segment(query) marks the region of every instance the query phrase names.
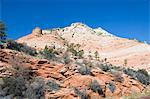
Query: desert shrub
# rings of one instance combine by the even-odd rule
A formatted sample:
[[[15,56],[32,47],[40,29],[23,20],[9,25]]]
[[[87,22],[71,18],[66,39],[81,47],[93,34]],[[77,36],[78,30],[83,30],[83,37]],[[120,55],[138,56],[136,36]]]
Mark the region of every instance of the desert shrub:
[[[122,68],[118,66],[112,66],[111,64],[110,69],[111,67],[110,71],[113,75],[114,73],[119,71],[123,71],[123,68]]]
[[[79,89],[75,88],[74,89],[75,94],[76,94],[82,99],[89,99],[88,94],[87,96],[86,90],[80,91]]]
[[[69,64],[71,61],[69,54],[66,52],[63,56],[63,60],[65,64]]]
[[[99,67],[101,70],[107,72],[111,70],[111,67],[109,65],[105,64],[100,64]]]
[[[95,59],[98,60],[99,60],[99,54],[97,50],[94,54],[95,55]]]
[[[94,92],[98,92],[100,96],[101,95],[104,96],[104,94],[103,90],[97,81],[98,80],[94,80],[90,85],[90,89],[94,91]]]
[[[46,83],[46,89],[49,91],[58,91],[60,89],[60,85],[58,84],[53,80],[48,80]]]
[[[92,67],[94,66],[93,62],[90,61],[86,59],[83,59],[82,64],[83,64],[91,68]]]
[[[30,84],[29,83],[27,89],[25,93],[25,97],[28,99],[44,99],[45,87],[45,82],[43,78],[38,77],[34,78]]]
[[[32,73],[31,68],[26,67],[22,66],[20,66],[14,65],[16,66],[11,66],[13,67],[9,69],[13,72],[13,76],[5,77],[2,79],[4,80],[2,81],[5,82],[0,84],[0,88],[2,88],[3,94],[4,92],[3,97],[4,99],[8,96],[14,97],[12,98],[11,99],[15,98],[18,99],[25,99],[23,98],[32,99],[41,99],[43,98],[39,98],[39,95],[44,97],[44,91],[43,89],[44,83],[41,83],[45,80],[41,79],[43,80],[38,80],[37,78],[33,78],[33,75],[30,73]],[[7,98],[9,99],[11,98]]]
[[[80,65],[80,68],[78,70],[80,74],[85,75],[90,75],[91,73],[91,68],[87,66],[82,65],[81,67]]]
[[[122,68],[118,66],[113,66],[110,68],[118,71],[122,71]]]
[[[77,56],[80,58],[83,58],[84,52],[84,50],[80,50],[77,52]]]
[[[2,89],[5,93],[4,96],[11,95],[16,98],[19,99],[23,98],[32,99],[44,99],[44,91],[45,93],[44,84],[44,80],[42,79],[37,78],[30,82],[30,81],[26,79],[23,76],[13,77],[14,76],[10,77],[3,78],[4,83],[5,84],[1,85]]]
[[[116,88],[116,86],[112,83],[108,83],[108,87],[111,91],[113,94]]]
[[[148,72],[144,69],[139,69],[137,72],[144,74],[145,76],[149,76]]]
[[[14,74],[14,76],[21,76],[25,79],[27,80],[31,79],[34,75],[37,75],[33,73],[35,72],[33,72],[31,67],[27,67],[24,65],[22,65],[12,64],[12,68],[9,68],[11,72],[12,71]]]
[[[71,59],[70,58],[66,56],[65,58],[64,56],[64,62],[65,64],[69,64],[71,61]]]
[[[21,76],[17,77],[9,77],[3,78],[4,84],[2,85],[1,86],[4,91],[5,89],[5,93],[7,93],[4,95],[10,95],[23,97],[23,92],[26,90],[25,79]]]
[[[7,39],[7,48],[14,50],[21,51],[20,48],[23,47],[22,45],[18,43],[13,40],[9,39],[8,41]]]
[[[36,56],[37,54],[36,50],[24,44],[23,47],[20,48],[21,52],[23,52],[32,56]]]
[[[77,52],[75,48],[75,44],[73,43],[69,44],[67,44],[68,50],[69,51],[74,55],[76,56],[77,54]]]
[[[150,81],[150,78],[142,73],[137,72],[136,76],[138,81],[142,83],[142,84],[149,85]]]
[[[11,40],[7,40],[6,45],[7,43],[7,48],[18,51],[23,52],[30,55],[35,56],[37,55],[37,53],[35,49],[30,47],[25,44],[21,44],[16,42],[17,41]]]
[[[82,50],[80,49],[81,45],[80,44],[76,44],[73,43],[69,44],[71,45],[67,44],[68,48],[68,52],[69,51],[73,54],[71,55],[78,56],[80,58],[82,58],[84,54],[84,50]]]
[[[132,69],[128,69],[130,68],[126,69],[125,68],[124,73],[134,78],[135,79],[136,79],[143,84],[148,85],[150,84],[150,77],[147,71],[143,69],[138,69],[140,70],[136,71]]]
[[[132,69],[126,68],[128,69],[124,69],[123,72],[128,75],[134,78],[136,78],[136,71]]]
[[[124,81],[124,78],[123,78],[121,73],[118,72],[114,74],[114,80],[121,83]]]
[[[57,56],[55,55],[58,54],[54,47],[48,48],[46,45],[44,49],[44,50],[39,53],[43,56],[43,57],[47,59],[51,59]]]

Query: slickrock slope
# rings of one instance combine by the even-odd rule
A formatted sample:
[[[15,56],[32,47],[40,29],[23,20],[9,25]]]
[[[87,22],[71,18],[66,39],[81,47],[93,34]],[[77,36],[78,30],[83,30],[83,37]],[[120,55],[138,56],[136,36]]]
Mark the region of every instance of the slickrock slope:
[[[45,82],[50,81],[54,81],[58,84],[59,84],[59,86],[58,90],[48,91],[45,92],[45,98],[48,99],[53,99],[57,98],[66,99],[77,99],[80,97],[87,97],[90,99],[97,98],[95,99],[100,99],[108,96],[111,97],[115,97],[115,99],[116,99],[122,96],[128,95],[134,92],[141,92],[145,89],[144,85],[137,81],[126,75],[121,73],[117,74],[110,74],[112,73],[102,71],[98,68],[93,66],[90,74],[84,75],[83,76],[80,72],[79,74],[78,68],[81,67],[73,62],[72,62],[68,64],[64,64],[59,62],[53,61],[49,61],[45,59],[39,59],[35,57],[29,56],[19,52],[13,50],[5,49],[0,49],[0,73],[1,71],[0,77],[14,76],[16,74],[13,70],[14,66],[19,66],[19,68],[24,67],[30,67],[31,71],[30,76],[34,77],[35,76],[39,76],[43,78]],[[96,80],[101,87],[99,88],[99,86],[95,84],[95,89],[99,89],[96,92],[93,91],[89,85]],[[52,82],[49,85],[57,90],[57,86],[55,87]],[[117,80],[118,79],[123,79],[123,81]],[[110,89],[110,84],[110,83],[114,84],[113,85],[112,84]],[[38,83],[34,83],[30,85],[37,84]],[[81,59],[80,59],[76,61],[81,61]],[[26,77],[29,75],[23,75]],[[113,92],[113,88],[115,89]],[[113,87],[112,86],[115,86],[115,88]],[[22,73],[24,72],[19,72]],[[118,77],[123,77],[121,78]]]
[[[141,43],[135,40],[130,40],[128,39],[115,36],[110,33],[106,31],[101,28],[93,29],[89,27],[84,24],[80,23],[74,23],[70,26],[63,28],[59,28],[48,30],[42,30],[38,28],[37,28],[34,30],[33,30],[32,34],[28,35],[17,40],[17,42],[22,43],[24,43],[31,47],[35,48],[39,50],[44,49],[45,45],[51,46],[55,46],[57,48],[65,48],[64,45],[66,41],[70,43],[80,44],[81,46],[81,48],[83,48],[85,53],[85,57],[89,57],[87,56],[90,55],[94,56],[95,51],[98,51],[101,60],[105,58],[107,58],[107,61],[113,64],[113,65],[130,67],[131,68],[137,69],[141,68],[150,71],[150,46],[147,44]]]

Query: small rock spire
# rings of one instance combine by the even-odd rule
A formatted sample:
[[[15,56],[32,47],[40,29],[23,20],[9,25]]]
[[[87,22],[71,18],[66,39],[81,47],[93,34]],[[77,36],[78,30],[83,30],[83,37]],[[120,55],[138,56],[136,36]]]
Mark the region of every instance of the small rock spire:
[[[41,28],[37,27],[34,29],[33,28],[32,34],[36,36],[41,36],[42,34],[42,32]]]

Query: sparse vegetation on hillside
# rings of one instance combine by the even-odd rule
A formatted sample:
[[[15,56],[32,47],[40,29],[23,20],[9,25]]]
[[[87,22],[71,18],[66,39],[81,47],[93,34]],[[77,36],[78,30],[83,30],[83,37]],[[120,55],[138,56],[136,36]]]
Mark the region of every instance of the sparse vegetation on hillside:
[[[125,69],[124,72],[126,74],[134,78],[135,79],[136,79],[143,84],[148,85],[150,84],[150,76],[147,71],[143,69],[139,69],[138,71],[133,70],[128,68],[129,69]]]
[[[17,41],[11,40],[7,40],[6,44],[6,48],[14,50],[21,52],[25,52],[23,53],[28,54],[32,56],[36,56],[37,54],[36,50],[35,49],[30,47],[25,44],[21,44],[16,42]]]
[[[33,96],[34,91],[35,93],[36,91],[37,90],[32,91],[34,89],[30,86],[32,79],[33,81],[33,75],[31,75],[32,72],[30,68],[26,68],[23,66],[14,66],[9,70],[12,70],[13,73],[14,71],[14,75],[7,77],[7,76],[2,78],[1,81],[0,87],[2,88],[1,90],[3,91],[0,91],[4,93],[2,94],[4,95],[0,96],[0,98],[4,99],[6,98],[10,99],[17,98],[17,99],[24,98],[30,98],[26,95],[29,94],[30,94],[29,96],[31,97],[31,92]],[[41,94],[37,93],[36,96],[37,94],[39,95]],[[28,91],[29,89],[30,91]]]
[[[138,93],[134,93],[130,95],[126,96],[123,96],[122,99],[150,99],[150,86],[149,86],[143,90],[143,92]]]
[[[55,81],[51,80],[45,80],[41,77],[35,76],[35,78],[32,74],[31,76],[32,71],[28,68],[26,68],[19,66],[13,66],[12,71],[15,72],[14,75],[8,77],[4,77],[1,79],[0,80],[0,92],[3,92],[0,94],[0,98],[3,99],[15,99],[13,98],[20,99],[43,99],[46,97],[44,96],[46,91],[56,91],[60,89],[59,83],[58,85]]]
[[[26,89],[25,83],[25,79],[21,76],[17,76],[19,77],[9,77],[3,78],[3,80],[4,84],[2,85],[1,86],[2,90],[5,90],[5,95],[11,95],[19,97],[23,97],[23,93]]]
[[[109,72],[113,74],[115,78],[115,81],[122,82],[124,81],[123,77],[121,77],[121,73],[120,75],[121,72],[124,73],[132,77],[136,80],[137,80],[143,84],[145,85],[149,85],[150,83],[150,76],[146,70],[142,69],[136,70],[138,71],[129,68],[117,67],[110,64],[102,63],[101,63],[97,65],[99,69],[100,67],[100,69],[105,72]],[[118,73],[116,72],[120,72],[120,73]]]

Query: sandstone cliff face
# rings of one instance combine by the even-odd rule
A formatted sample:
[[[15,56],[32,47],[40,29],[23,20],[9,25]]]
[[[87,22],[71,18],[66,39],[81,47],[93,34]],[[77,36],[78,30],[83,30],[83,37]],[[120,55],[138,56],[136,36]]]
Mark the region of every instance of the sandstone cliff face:
[[[28,46],[33,47],[39,50],[44,49],[45,45],[52,46],[52,45],[58,48],[64,48],[65,41],[69,42],[70,43],[80,44],[81,46],[84,50],[85,54],[84,54],[86,58],[89,54],[90,55],[94,56],[94,52],[97,51],[99,52],[100,58],[101,59],[107,58],[107,62],[108,61],[114,65],[120,66],[124,66],[136,69],[145,69],[149,71],[150,71],[150,46],[146,44],[138,42],[139,41],[131,40],[127,39],[118,37],[111,34],[101,28],[95,29],[93,29],[89,27],[84,24],[80,23],[75,23],[70,26],[64,28],[60,28],[49,30],[42,30],[43,34],[42,32],[43,35],[39,36],[34,36],[36,35],[36,31],[33,31],[32,34],[29,35],[21,38],[17,40],[17,42],[22,43],[26,43]],[[39,31],[41,30],[36,29]]]

